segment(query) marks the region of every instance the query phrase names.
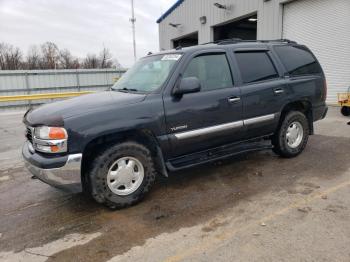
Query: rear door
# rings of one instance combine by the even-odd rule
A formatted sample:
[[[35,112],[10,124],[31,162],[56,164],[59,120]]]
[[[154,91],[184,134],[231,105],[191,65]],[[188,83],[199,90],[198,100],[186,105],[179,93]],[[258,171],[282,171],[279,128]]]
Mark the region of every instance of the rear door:
[[[220,50],[195,53],[189,57],[179,75],[179,79],[187,77],[196,77],[200,80],[201,86],[201,92],[186,94],[179,98],[172,95],[170,92],[163,95],[168,136],[171,144],[171,157],[182,155],[210,148],[234,141],[239,140],[242,136],[242,105],[240,99],[240,92],[239,88],[234,87],[234,80],[231,73],[231,66],[226,51]]]
[[[282,76],[282,72],[279,72],[276,66],[276,60],[271,51],[267,49],[249,50],[238,49],[233,53],[240,73],[240,80],[241,98],[243,105],[243,113],[244,125],[246,129],[245,138],[250,138],[267,135],[274,132],[277,126],[281,109],[287,100],[288,94],[288,82]]]

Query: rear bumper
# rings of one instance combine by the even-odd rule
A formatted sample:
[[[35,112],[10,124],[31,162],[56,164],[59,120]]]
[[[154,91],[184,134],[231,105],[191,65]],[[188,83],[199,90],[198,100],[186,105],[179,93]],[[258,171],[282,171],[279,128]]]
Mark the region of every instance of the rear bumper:
[[[82,154],[73,154],[61,157],[45,157],[34,152],[33,154],[30,148],[30,143],[26,142],[23,147],[22,151],[22,155],[25,161],[25,166],[30,172],[32,174],[42,181],[54,187],[70,192],[82,192],[81,177],[81,170]]]

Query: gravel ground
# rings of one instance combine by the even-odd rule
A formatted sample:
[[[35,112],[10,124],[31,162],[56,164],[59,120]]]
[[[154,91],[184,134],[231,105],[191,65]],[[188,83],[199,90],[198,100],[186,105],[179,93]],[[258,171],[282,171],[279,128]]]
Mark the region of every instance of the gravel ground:
[[[19,150],[24,140],[24,128],[21,123],[22,113],[0,113],[0,261],[189,261],[350,261],[350,126],[346,124],[350,119],[341,116],[338,108],[331,108],[326,120],[316,123],[316,135],[312,136],[304,153],[293,159],[281,159],[269,151],[242,155],[231,159],[171,174],[170,178],[160,180],[144,201],[136,206],[124,210],[112,211],[85,198],[80,194],[68,194],[57,190],[37,180],[33,180],[23,166]]]

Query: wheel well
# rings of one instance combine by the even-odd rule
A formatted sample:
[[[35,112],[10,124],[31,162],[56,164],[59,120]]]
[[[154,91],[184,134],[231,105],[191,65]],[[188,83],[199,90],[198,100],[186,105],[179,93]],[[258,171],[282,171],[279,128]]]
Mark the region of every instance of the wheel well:
[[[101,136],[89,142],[85,147],[83,151],[82,168],[82,178],[83,186],[86,185],[87,179],[84,175],[92,162],[94,158],[97,154],[111,146],[120,142],[131,141],[138,143],[143,145],[150,150],[152,157],[154,160],[157,171],[167,176],[166,170],[163,167],[163,159],[161,155],[160,157],[161,152],[155,137],[149,130],[128,130],[130,131],[119,132]]]
[[[303,113],[304,113],[308,120],[310,133],[311,136],[314,132],[313,121],[312,106],[310,102],[308,101],[294,101],[296,102],[292,102],[284,106],[283,110],[282,110],[278,128],[281,124],[288,112],[293,111],[299,111]]]

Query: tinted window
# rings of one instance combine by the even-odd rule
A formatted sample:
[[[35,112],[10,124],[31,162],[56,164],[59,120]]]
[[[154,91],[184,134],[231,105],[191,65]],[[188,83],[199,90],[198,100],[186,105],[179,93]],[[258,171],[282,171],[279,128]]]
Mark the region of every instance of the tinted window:
[[[276,78],[279,76],[270,58],[266,52],[238,52],[234,55],[236,55],[237,62],[241,72],[242,79],[244,83],[248,83]]]
[[[183,77],[196,77],[200,80],[201,86],[201,90],[205,91],[210,90],[225,88],[233,86],[231,74],[228,62],[225,54],[211,54],[209,55],[203,55],[193,58],[187,67],[184,73]]]
[[[320,66],[311,53],[305,47],[299,46],[279,46],[275,47],[276,54],[277,53],[289,74],[293,76],[322,73],[322,71]]]

